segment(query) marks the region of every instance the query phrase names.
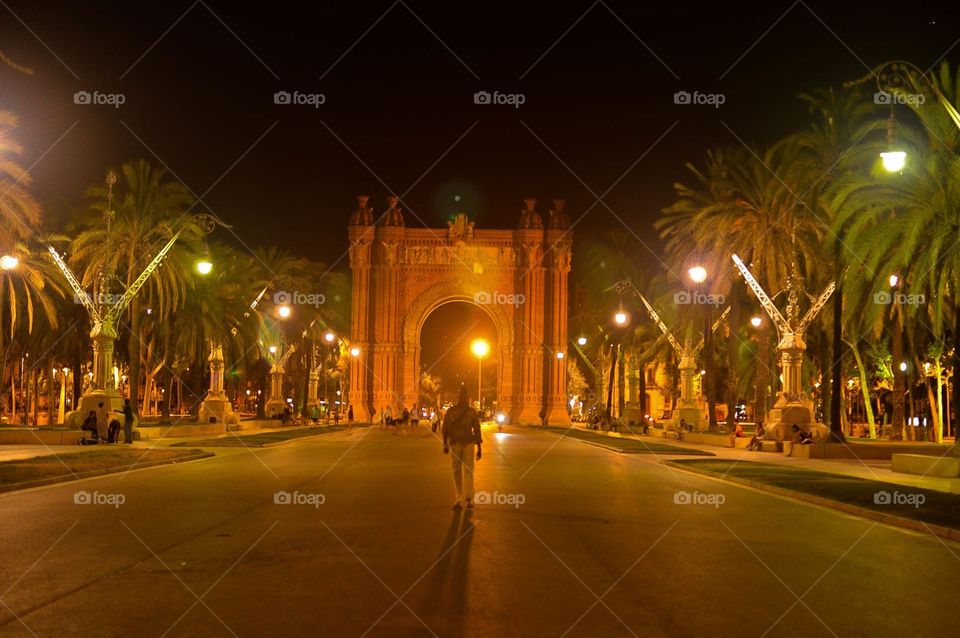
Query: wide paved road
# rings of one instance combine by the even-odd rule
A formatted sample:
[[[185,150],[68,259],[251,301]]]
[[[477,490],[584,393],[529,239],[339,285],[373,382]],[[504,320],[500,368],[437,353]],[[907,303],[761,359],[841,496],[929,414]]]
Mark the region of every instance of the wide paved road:
[[[477,466],[477,490],[523,496],[525,503],[480,505],[472,512],[454,512],[448,459],[432,436],[400,438],[374,429],[324,436],[264,450],[221,450],[217,459],[151,469],[0,496],[0,636],[664,636],[954,636],[960,577],[960,548],[955,544],[671,469],[652,456],[624,457],[597,447],[524,429],[498,436],[489,430],[484,458]],[[122,506],[73,504],[77,490],[124,495]],[[721,506],[674,504],[677,490],[724,495]],[[323,504],[274,504],[276,490],[291,492]]]

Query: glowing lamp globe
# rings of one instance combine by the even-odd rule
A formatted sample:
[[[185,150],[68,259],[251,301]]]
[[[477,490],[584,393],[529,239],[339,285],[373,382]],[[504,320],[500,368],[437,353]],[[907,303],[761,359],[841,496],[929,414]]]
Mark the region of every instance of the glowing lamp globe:
[[[485,339],[476,339],[471,344],[471,351],[476,357],[481,358],[486,357],[490,351],[490,345]]]
[[[0,269],[7,271],[15,269],[19,264],[19,260],[17,257],[10,255],[3,255],[0,259]]]
[[[292,311],[290,307],[286,305],[282,305],[277,308],[278,315],[282,318],[287,318],[291,316]]]
[[[694,266],[687,271],[692,281],[696,283],[703,283],[707,277],[707,273],[706,269],[701,266]]]
[[[350,355],[353,357],[358,357],[361,353],[361,351],[359,347],[352,347],[350,350]]]
[[[906,155],[905,151],[887,151],[880,154],[884,168],[887,172],[896,173],[902,171],[905,165]]]
[[[202,275],[207,275],[211,273],[213,269],[213,264],[208,260],[201,260],[196,263],[196,268],[198,273]]]

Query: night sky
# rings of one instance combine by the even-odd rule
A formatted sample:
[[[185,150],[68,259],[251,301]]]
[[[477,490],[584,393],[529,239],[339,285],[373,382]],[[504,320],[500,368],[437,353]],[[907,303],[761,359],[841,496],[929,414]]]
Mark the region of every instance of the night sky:
[[[673,181],[685,178],[684,161],[700,161],[710,145],[764,144],[805,124],[797,92],[858,78],[886,59],[905,58],[926,69],[942,58],[960,59],[960,6],[949,3],[824,2],[708,3],[583,2],[391,3],[86,2],[52,3],[6,0],[0,5],[0,51],[35,73],[28,77],[0,64],[0,107],[20,115],[26,166],[34,165],[35,191],[54,219],[77,202],[84,185],[101,180],[106,168],[136,157],[158,158],[236,232],[235,243],[276,245],[327,263],[336,263],[346,249],[346,223],[357,193],[369,194],[378,214],[390,190],[403,196],[408,225],[442,226],[454,209],[463,208],[482,227],[514,227],[525,196],[537,197],[544,213],[553,197],[564,196],[575,220],[604,194],[605,205],[596,205],[574,229],[580,238],[625,224],[651,244],[651,223],[671,200]],[[673,104],[678,90],[724,94],[723,106]],[[322,106],[273,104],[276,91],[324,94]],[[523,94],[522,106],[473,104],[475,91]],[[123,94],[121,107],[73,103],[75,91]]]

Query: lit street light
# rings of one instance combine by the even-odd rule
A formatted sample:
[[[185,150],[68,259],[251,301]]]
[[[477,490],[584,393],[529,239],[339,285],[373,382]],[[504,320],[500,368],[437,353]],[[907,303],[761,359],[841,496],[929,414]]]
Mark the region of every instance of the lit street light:
[[[578,345],[582,346],[586,345],[587,341],[586,337],[585,337],[580,336],[577,340]]]
[[[614,316],[614,320],[616,324],[621,326],[626,324],[628,320],[628,316],[626,312],[622,311],[617,311]]]
[[[207,275],[211,273],[213,269],[213,263],[207,259],[203,259],[196,262],[196,266],[197,272],[201,275]]]
[[[699,284],[705,281],[707,277],[707,273],[706,269],[701,266],[694,266],[687,271],[692,281]]]
[[[290,307],[286,305],[282,305],[277,308],[277,312],[280,317],[285,319],[291,316],[292,311]]]
[[[886,152],[879,153],[885,170],[892,173],[898,173],[904,169],[906,157],[906,152],[902,151],[884,151]]]
[[[350,349],[350,355],[355,358],[360,356],[361,352],[360,348],[355,346]]]
[[[17,257],[10,255],[3,255],[0,259],[0,269],[7,271],[12,270],[18,267],[19,263],[19,259]]]
[[[759,328],[762,324],[762,318],[759,316],[753,316],[750,320],[751,325],[756,328]]]
[[[324,334],[324,339],[328,344],[332,344],[335,340],[336,336],[333,332],[329,331]]]
[[[471,351],[478,360],[478,405],[482,410],[482,361],[490,352],[490,343],[484,339],[475,339],[471,344]]]
[[[899,282],[899,278],[897,274],[891,274],[889,278],[889,284],[891,288],[893,288],[897,286]]]

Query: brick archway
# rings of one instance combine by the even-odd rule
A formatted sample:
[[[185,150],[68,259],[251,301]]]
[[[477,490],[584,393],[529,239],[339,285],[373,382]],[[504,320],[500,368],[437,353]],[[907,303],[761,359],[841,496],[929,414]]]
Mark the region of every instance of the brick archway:
[[[358,197],[358,207],[349,220],[350,262],[353,277],[351,343],[361,351],[350,363],[350,402],[359,417],[374,418],[384,407],[399,401],[408,407],[419,400],[420,334],[425,319],[437,306],[453,301],[467,301],[480,307],[489,315],[497,330],[499,354],[497,390],[498,406],[512,422],[539,423],[541,413],[551,422],[567,422],[565,359],[556,357],[567,350],[567,280],[570,267],[571,236],[561,200],[555,200],[546,229],[535,209],[536,200],[528,199],[520,217],[520,228],[513,230],[480,230],[462,213],[444,229],[407,228],[396,197],[389,198],[387,210],[376,221],[365,197]]]

